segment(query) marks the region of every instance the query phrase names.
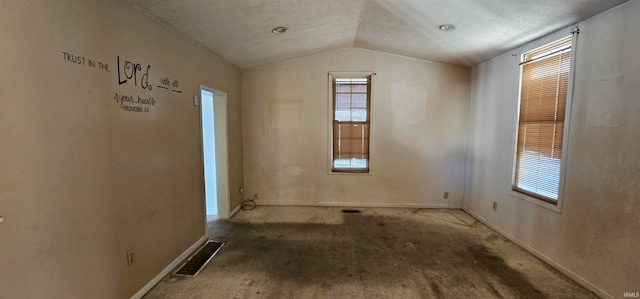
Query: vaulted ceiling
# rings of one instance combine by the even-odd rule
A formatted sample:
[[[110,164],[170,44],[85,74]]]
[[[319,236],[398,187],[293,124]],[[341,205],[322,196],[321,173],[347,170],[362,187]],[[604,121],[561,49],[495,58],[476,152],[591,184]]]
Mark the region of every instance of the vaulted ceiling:
[[[248,69],[337,49],[355,47],[456,65],[472,66],[519,46],[524,43],[580,21],[622,3],[628,0],[366,0],[128,0],[134,5],[215,52],[241,69]],[[457,26],[456,31],[443,32],[437,27],[442,24],[453,24]],[[281,34],[275,34],[270,31],[277,26],[286,26],[290,30]]]

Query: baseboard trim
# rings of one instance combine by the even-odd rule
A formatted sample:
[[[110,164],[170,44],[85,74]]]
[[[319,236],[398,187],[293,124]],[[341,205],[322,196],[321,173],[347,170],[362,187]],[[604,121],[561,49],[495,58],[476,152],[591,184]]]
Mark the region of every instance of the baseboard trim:
[[[517,245],[540,259],[579,284],[593,292],[602,298],[608,298],[613,299],[614,297],[579,275],[569,269],[558,263],[554,260],[510,234],[500,228],[474,212],[462,206],[462,210],[484,224],[508,239]]]
[[[167,275],[188,257],[206,241],[209,238],[205,235],[188,248],[155,277],[150,281],[141,289],[130,298],[134,299],[140,299],[148,292]]]
[[[350,202],[321,202],[311,203],[289,202],[259,202],[258,205],[267,206],[289,206],[320,207],[349,207],[372,208],[414,208],[437,209],[459,209],[463,208],[459,205],[447,204],[415,204],[393,203],[372,203]]]
[[[229,219],[233,217],[241,208],[242,205],[238,205],[234,210],[232,210],[229,216]]]

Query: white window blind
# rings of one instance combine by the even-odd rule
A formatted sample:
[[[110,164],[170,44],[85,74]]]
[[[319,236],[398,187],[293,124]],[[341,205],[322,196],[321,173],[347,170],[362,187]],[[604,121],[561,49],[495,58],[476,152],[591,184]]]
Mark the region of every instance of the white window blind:
[[[551,44],[527,53],[523,55],[519,114],[514,182],[514,190],[524,193],[554,204],[557,203],[560,178],[562,150],[568,86],[570,69],[572,37],[567,37]]]

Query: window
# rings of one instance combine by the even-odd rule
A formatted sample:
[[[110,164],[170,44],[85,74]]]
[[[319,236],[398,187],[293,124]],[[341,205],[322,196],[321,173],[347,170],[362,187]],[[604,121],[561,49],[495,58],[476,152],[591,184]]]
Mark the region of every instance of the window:
[[[369,173],[370,160],[370,117],[371,95],[371,87],[372,75],[367,76],[355,77],[346,77],[332,76],[332,160],[331,168],[333,172]]]
[[[517,127],[517,137],[513,184],[514,190],[555,205],[557,204],[560,184],[565,123],[565,116],[567,112],[567,98],[570,76],[572,45],[572,37],[570,36],[526,53],[522,56],[519,113]]]

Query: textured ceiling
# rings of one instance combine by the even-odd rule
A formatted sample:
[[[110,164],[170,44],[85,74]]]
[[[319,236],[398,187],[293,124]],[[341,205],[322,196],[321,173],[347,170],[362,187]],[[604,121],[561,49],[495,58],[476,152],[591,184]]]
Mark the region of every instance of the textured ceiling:
[[[277,0],[129,0],[132,4],[212,50],[241,69],[248,69],[337,49],[352,47],[362,48],[456,65],[472,66],[503,53],[524,43],[580,21],[628,0],[539,0],[531,1],[509,0]],[[451,32],[442,32],[437,27],[446,23],[457,24],[458,30]],[[271,29],[277,26],[285,26],[290,29],[286,33],[278,35],[271,33]]]

